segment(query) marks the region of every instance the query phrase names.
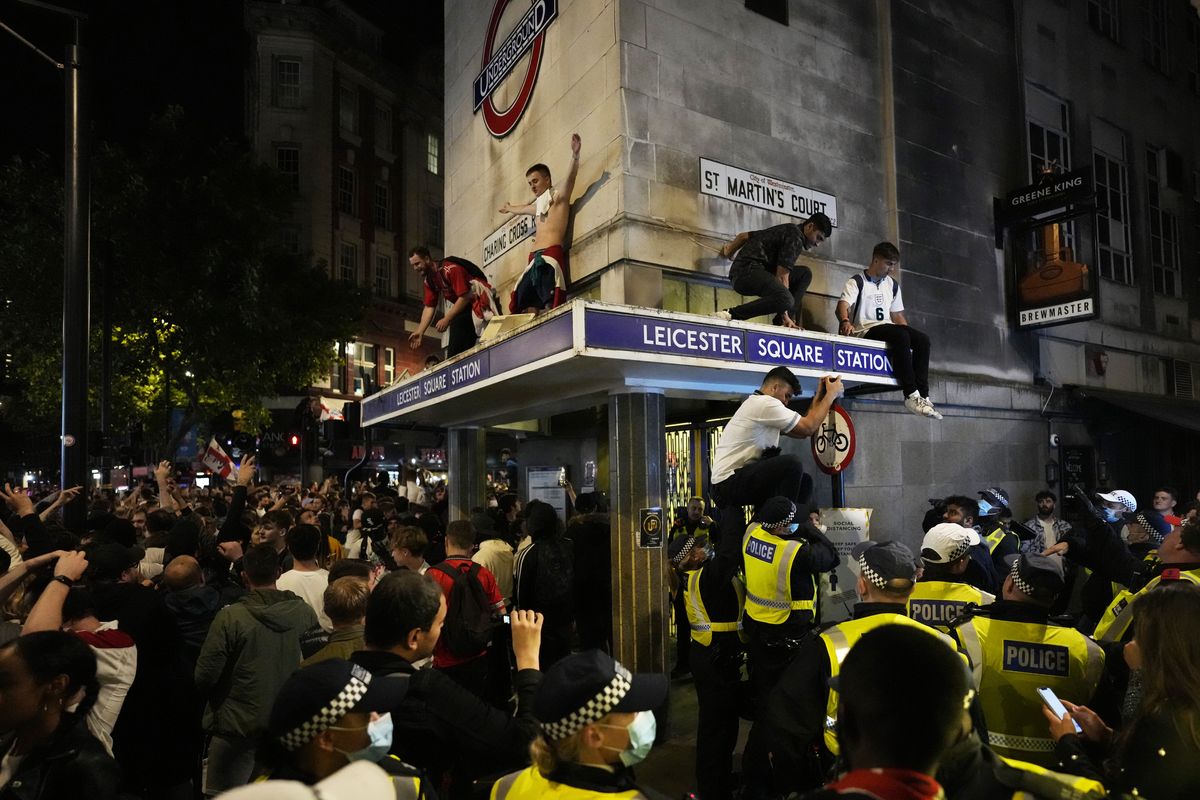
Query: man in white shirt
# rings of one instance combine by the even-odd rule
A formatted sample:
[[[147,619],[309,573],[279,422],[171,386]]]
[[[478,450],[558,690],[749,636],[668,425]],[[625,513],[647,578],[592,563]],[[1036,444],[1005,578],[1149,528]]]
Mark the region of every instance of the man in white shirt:
[[[928,398],[928,369],[930,353],[930,340],[926,334],[910,326],[905,317],[900,287],[889,274],[900,265],[900,252],[891,242],[881,242],[875,246],[870,264],[864,273],[854,276],[846,283],[836,308],[840,335],[856,336],[886,342],[894,374],[905,398],[905,407],[912,413],[934,419],[943,418]]]
[[[320,626],[326,631],[331,631],[333,626],[324,609],[324,594],[328,584],[328,571],[320,567],[317,559],[320,540],[323,534],[316,526],[303,524],[296,526],[289,531],[286,538],[288,549],[292,557],[293,567],[278,578],[275,588],[297,594],[316,613]]]
[[[767,374],[759,389],[747,398],[724,427],[713,457],[711,475],[713,497],[721,514],[721,535],[741,536],[744,525],[739,509],[746,505],[758,506],[771,497],[782,496],[801,506],[806,505],[811,488],[802,492],[804,469],[798,456],[778,454],[779,437],[783,435],[793,438],[806,438],[816,432],[842,390],[841,378],[828,376],[822,378],[807,413],[802,415],[788,407],[794,395],[800,392],[800,382],[787,367],[776,367]]]

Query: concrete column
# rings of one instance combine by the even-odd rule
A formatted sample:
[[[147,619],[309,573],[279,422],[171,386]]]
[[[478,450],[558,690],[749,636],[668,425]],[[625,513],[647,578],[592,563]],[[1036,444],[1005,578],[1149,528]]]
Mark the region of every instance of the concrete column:
[[[609,433],[609,487],[611,498],[614,657],[634,672],[666,672],[669,616],[668,589],[665,572],[666,554],[666,530],[661,530],[663,545],[650,549],[639,547],[641,509],[662,507],[664,495],[664,446],[665,396],[652,390],[611,394],[608,405]]]
[[[449,428],[447,441],[449,520],[468,519],[472,508],[486,505],[486,453],[485,430],[475,427]]]

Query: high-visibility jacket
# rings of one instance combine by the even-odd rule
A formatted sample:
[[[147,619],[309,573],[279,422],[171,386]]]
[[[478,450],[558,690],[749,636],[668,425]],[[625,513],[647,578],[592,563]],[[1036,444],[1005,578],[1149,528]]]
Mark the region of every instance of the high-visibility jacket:
[[[998,523],[994,530],[982,538],[990,553],[994,555],[997,549],[1004,541],[1006,537],[1012,537],[1013,541],[1014,547],[1019,550],[1020,539],[1016,534],[1007,530]]]
[[[692,640],[705,647],[710,646],[713,640],[713,633],[737,633],[742,640],[747,639],[742,632],[742,617],[744,609],[745,595],[744,585],[738,576],[732,576],[730,590],[736,594],[738,612],[735,619],[713,619],[706,609],[700,587],[700,579],[704,566],[689,573],[684,592],[685,604]]]
[[[908,614],[912,619],[945,632],[949,630],[949,623],[960,615],[967,604],[988,605],[995,601],[995,595],[965,583],[936,580],[922,580],[916,584],[908,602]]]
[[[1109,795],[1102,782],[1087,778],[1053,771],[1036,764],[1003,757],[999,757],[1000,764],[995,767],[996,778],[1006,787],[1015,790],[1012,798],[1062,798],[1066,800],[1102,800]]]
[[[565,800],[588,800],[598,797],[615,800],[626,798],[633,800],[647,800],[646,796],[636,789],[614,792],[601,793],[593,789],[585,789],[551,781],[543,775],[535,765],[521,771],[512,773],[499,779],[494,785],[490,796],[492,800],[539,800],[543,798],[561,798]]]
[[[1163,581],[1184,581],[1200,585],[1200,569],[1182,570],[1167,567],[1159,574],[1146,583],[1141,589],[1135,592],[1126,588],[1119,592],[1102,616],[1093,633],[1093,637],[1099,641],[1119,642],[1124,638],[1132,623],[1135,603],[1138,598],[1157,587]]]
[[[814,574],[794,588],[791,580],[792,568],[796,557],[806,544],[802,539],[783,539],[753,523],[743,537],[743,557],[745,577],[745,614],[763,624],[779,625],[787,622],[793,612],[814,612],[817,581]]]
[[[951,637],[901,614],[881,613],[846,621],[832,627],[822,633],[820,637],[826,648],[830,667],[830,677],[836,677],[839,673],[841,664],[853,646],[863,635],[876,628],[891,624],[905,625],[922,630],[943,641],[953,650],[957,651],[957,646]],[[824,743],[829,752],[835,755],[840,754],[836,733],[836,726],[839,694],[830,687],[827,702],[827,713],[824,734]],[[904,654],[897,654],[898,659]]]
[[[1053,757],[1054,740],[1050,737],[1037,688],[1051,688],[1059,697],[1078,704],[1086,704],[1093,696],[1103,671],[1104,653],[1096,643],[1074,629],[1035,622],[1000,619],[977,616],[954,629],[971,662],[980,704],[987,724],[989,745],[999,756],[1015,758],[1051,768],[1057,765]]]

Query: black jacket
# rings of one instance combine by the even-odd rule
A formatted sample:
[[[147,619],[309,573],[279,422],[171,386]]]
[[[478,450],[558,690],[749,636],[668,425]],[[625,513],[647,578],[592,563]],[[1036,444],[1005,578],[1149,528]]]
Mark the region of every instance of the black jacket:
[[[115,762],[105,751],[103,745],[90,734],[84,721],[68,715],[64,717],[52,740],[45,746],[32,751],[25,756],[12,780],[0,790],[0,800],[117,800],[120,781],[120,772]],[[0,740],[0,753],[7,753],[14,743],[15,735],[9,734]]]

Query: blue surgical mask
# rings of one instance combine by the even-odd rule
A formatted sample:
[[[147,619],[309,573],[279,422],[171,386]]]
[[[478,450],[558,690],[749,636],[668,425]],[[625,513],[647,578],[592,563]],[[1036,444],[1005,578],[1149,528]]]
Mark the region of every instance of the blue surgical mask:
[[[356,751],[348,752],[339,750],[350,762],[359,761],[368,761],[376,764],[387,756],[392,746],[393,730],[393,723],[390,713],[381,716],[370,722],[367,728],[370,744],[366,747]]]
[[[987,516],[991,514],[995,507],[985,500],[981,499],[978,501],[979,515],[982,516]]]
[[[656,720],[653,713],[649,711],[640,711],[626,728],[629,735],[630,744],[628,748],[620,751],[619,758],[622,764],[631,767],[645,760],[649,753],[656,737]],[[604,725],[604,727],[620,727],[618,726]]]
[[[1117,511],[1109,507],[1105,507],[1103,510],[1106,521],[1112,523],[1119,521],[1120,517]]]
[[[791,523],[788,527],[789,533],[796,533],[799,528],[799,523]]]

